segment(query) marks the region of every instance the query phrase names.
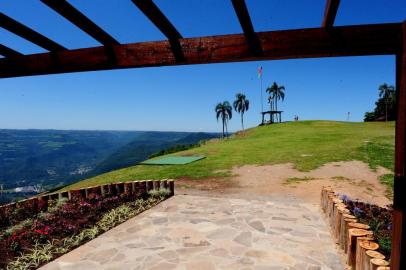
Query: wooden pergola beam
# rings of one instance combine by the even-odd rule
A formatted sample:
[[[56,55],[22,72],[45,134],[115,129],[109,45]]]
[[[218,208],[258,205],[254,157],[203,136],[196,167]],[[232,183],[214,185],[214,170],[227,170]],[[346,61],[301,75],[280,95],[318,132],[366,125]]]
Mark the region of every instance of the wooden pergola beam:
[[[172,49],[174,55],[176,60],[180,62],[184,61],[184,56],[180,42],[180,39],[182,39],[182,35],[178,31],[152,0],[131,0],[144,14],[168,39]]]
[[[97,25],[77,9],[65,0],[41,0],[44,4],[58,13],[72,23],[92,37],[103,45],[107,46],[110,45],[115,45],[119,44],[119,42]]]
[[[263,51],[263,56],[259,57],[252,56],[250,48],[246,41],[244,34],[226,35],[184,39],[180,40],[184,53],[185,60],[180,64],[200,64],[284,59],[349,56],[384,55],[393,55],[399,52],[401,45],[402,24],[395,23],[391,24],[334,27],[328,33],[322,28],[265,32],[257,32]],[[72,72],[144,67],[179,65],[172,52],[171,44],[167,41],[159,41],[117,45],[112,48],[98,47],[31,55],[11,59],[0,59],[0,77],[11,77]]]
[[[395,144],[395,166],[394,189],[392,233],[391,269],[399,270],[406,269],[406,199],[405,195],[406,187],[406,20],[403,24],[402,39],[402,45],[401,49],[396,56],[396,66],[397,112]]]
[[[263,54],[262,48],[257,35],[254,30],[254,29],[246,4],[245,0],[232,0],[232,3],[243,31],[246,39],[250,47],[251,53],[252,51],[253,56],[262,56]]]
[[[37,32],[26,26],[9,17],[3,13],[0,12],[0,27],[1,27],[27,40],[49,51],[57,51],[66,50],[66,48],[53,41]]]
[[[323,21],[322,23],[322,27],[325,28],[333,27],[336,16],[340,2],[340,0],[326,0],[326,4]]]
[[[19,56],[23,56],[24,55],[2,44],[0,44],[0,55],[11,58]]]

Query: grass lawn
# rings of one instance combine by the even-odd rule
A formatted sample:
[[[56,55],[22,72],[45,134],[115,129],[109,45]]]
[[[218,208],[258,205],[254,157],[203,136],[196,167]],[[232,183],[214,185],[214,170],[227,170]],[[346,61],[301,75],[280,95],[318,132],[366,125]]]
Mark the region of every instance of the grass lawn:
[[[231,167],[249,164],[273,164],[290,162],[294,164],[297,169],[304,171],[314,169],[328,162],[354,160],[366,161],[373,169],[380,165],[393,171],[394,161],[394,142],[395,122],[359,123],[324,121],[302,121],[278,124],[253,128],[226,140],[216,140],[208,142],[203,146],[170,155],[205,155],[206,159],[185,165],[150,166],[146,165],[138,165],[106,173],[74,184],[64,189],[70,189],[120,181],[143,179],[154,179],[187,177],[192,178],[201,178],[219,176],[229,176]],[[390,186],[394,183],[390,176],[383,176],[382,181]]]

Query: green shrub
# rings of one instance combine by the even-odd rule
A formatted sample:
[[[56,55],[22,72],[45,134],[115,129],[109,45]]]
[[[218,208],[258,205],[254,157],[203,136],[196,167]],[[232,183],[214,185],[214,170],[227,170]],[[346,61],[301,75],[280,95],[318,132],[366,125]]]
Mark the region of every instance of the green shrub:
[[[60,198],[62,199],[50,200],[48,202],[48,208],[47,212],[50,213],[54,213],[58,211],[61,207],[67,203],[68,199],[66,198]]]
[[[165,188],[160,188],[159,190],[155,190],[155,189],[149,191],[148,194],[153,197],[168,197],[170,194],[170,190]]]

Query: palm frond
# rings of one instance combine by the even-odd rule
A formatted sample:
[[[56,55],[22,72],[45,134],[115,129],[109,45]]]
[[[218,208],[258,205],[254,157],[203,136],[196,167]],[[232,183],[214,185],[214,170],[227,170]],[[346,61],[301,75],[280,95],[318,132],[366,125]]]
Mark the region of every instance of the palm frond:
[[[245,101],[245,109],[244,107],[245,111],[248,111],[249,107],[249,101],[247,98]]]
[[[220,110],[219,109],[216,113],[216,116],[217,122],[218,120],[222,114],[222,111]]]
[[[283,101],[285,97],[285,93],[284,92],[280,92],[280,97],[282,100]]]
[[[237,98],[233,103],[234,110],[238,111],[239,106],[240,102],[239,98],[238,100]]]

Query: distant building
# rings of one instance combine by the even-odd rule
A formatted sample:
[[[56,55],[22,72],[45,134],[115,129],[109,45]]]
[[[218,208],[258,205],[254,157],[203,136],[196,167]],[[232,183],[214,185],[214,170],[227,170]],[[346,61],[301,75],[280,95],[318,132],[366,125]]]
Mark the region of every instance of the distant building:
[[[13,190],[16,192],[38,192],[38,188],[34,186],[25,186],[23,187],[18,187]]]

